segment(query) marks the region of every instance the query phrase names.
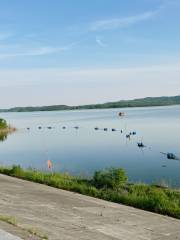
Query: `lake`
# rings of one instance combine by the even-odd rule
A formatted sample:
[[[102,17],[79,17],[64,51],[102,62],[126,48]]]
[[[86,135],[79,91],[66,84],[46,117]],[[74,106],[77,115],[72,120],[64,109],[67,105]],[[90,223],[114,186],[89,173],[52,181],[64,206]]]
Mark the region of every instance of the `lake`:
[[[24,113],[0,113],[0,117],[5,119],[19,130],[8,136],[5,140],[0,142],[0,164],[5,166],[16,164],[20,165],[25,168],[31,167],[41,170],[47,170],[47,161],[49,158],[52,162],[54,171],[63,172],[68,172],[74,175],[91,176],[97,170],[112,167],[120,167],[125,169],[131,182],[144,182],[149,183],[166,181],[172,186],[180,186],[180,161],[167,159],[166,155],[161,154],[160,152],[171,152],[180,157],[180,106],[174,106],[172,107],[130,108],[122,109],[91,110],[71,111],[36,112]],[[133,131],[137,133],[129,139],[126,138],[126,134]],[[142,140],[146,148],[139,148],[136,143]],[[126,112],[124,117],[118,117],[120,111]],[[118,131],[111,131],[113,127]],[[75,129],[74,126],[79,126],[79,129]],[[94,127],[99,127],[99,130],[95,130]],[[108,131],[104,131],[103,128],[108,128]],[[53,129],[47,129],[49,125]],[[42,125],[42,129],[37,128]],[[62,129],[64,125],[67,129]]]

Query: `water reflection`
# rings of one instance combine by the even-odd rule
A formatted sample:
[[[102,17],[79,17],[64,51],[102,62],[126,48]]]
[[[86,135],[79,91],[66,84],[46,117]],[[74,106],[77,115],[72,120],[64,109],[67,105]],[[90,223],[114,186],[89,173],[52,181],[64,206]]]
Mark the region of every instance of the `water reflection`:
[[[0,142],[2,142],[6,140],[8,135],[8,132],[1,131],[0,134]]]

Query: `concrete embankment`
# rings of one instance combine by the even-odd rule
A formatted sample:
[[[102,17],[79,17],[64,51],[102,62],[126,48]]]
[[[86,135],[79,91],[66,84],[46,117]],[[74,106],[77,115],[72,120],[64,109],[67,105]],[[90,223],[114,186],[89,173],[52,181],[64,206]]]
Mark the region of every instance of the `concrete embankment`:
[[[0,221],[0,228],[10,233],[14,233],[17,237],[28,240],[33,239],[43,239],[43,236],[48,236],[48,239],[53,240],[108,240],[174,240],[180,240],[180,220],[175,219],[144,211],[118,204],[108,202],[74,193],[69,192],[38,184],[2,175],[0,175],[0,216],[10,216],[15,217],[17,222],[16,231],[13,232],[12,226]],[[21,232],[26,230],[30,233],[29,229],[35,229],[32,231],[36,232],[39,237],[33,238],[27,234]]]

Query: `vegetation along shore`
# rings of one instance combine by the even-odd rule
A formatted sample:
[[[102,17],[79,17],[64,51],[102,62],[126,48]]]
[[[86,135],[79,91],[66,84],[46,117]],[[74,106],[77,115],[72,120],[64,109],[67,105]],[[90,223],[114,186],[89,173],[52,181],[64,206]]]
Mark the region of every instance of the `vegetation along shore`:
[[[17,130],[16,129],[16,128],[13,127],[7,124],[6,120],[0,118],[0,141],[2,141],[7,138],[7,135]]]
[[[25,170],[18,166],[11,167],[0,167],[0,173],[30,181],[39,183],[51,186],[57,188],[66,190],[102,199],[131,206],[145,210],[169,216],[180,219],[180,190],[176,189],[171,189],[166,187],[154,185],[149,185],[140,183],[138,184],[132,184],[128,182],[128,178],[124,170],[120,168],[116,169],[112,168],[100,171],[95,172],[93,177],[91,179],[87,179],[79,177],[72,176],[68,174],[56,173],[50,173],[38,171],[33,169],[29,169]]]

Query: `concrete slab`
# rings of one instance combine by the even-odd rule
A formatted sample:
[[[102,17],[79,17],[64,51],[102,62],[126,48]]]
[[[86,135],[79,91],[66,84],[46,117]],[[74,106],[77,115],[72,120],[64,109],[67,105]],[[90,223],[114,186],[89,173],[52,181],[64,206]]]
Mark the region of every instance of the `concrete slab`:
[[[22,240],[22,239],[11,234],[5,231],[0,229],[0,240]]]
[[[47,235],[49,240],[103,240],[167,240],[180,240],[180,220],[144,211],[118,204],[108,202],[74,193],[53,188],[47,186],[29,182],[6,176],[0,175],[0,214],[4,215],[8,215],[16,217],[19,225],[24,228],[34,228],[39,232]]]

